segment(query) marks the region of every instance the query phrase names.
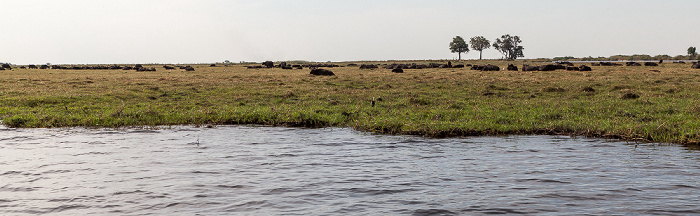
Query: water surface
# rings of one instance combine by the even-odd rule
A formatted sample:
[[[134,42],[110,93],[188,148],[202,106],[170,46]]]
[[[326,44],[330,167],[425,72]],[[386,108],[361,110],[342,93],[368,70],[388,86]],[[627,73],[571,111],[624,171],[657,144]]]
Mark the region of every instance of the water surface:
[[[376,135],[338,128],[312,129],[246,126],[221,126],[213,128],[182,127],[158,130],[60,129],[0,129],[0,214],[127,215],[382,215],[452,215],[519,214],[557,215],[566,214],[679,215],[700,214],[698,199],[700,192],[700,152],[677,146],[646,144],[636,146],[625,142],[553,136],[523,136],[434,139],[409,136],[392,136]]]

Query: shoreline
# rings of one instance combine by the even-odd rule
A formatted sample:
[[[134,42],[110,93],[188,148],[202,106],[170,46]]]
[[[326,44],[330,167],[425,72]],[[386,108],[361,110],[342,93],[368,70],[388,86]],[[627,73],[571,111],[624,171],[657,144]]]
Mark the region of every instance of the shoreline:
[[[0,83],[0,117],[7,127],[33,128],[71,127],[75,126],[116,128],[134,126],[203,125],[256,125],[307,127],[349,127],[359,131],[393,135],[413,135],[429,137],[489,136],[510,135],[562,135],[614,139],[631,142],[669,143],[685,145],[700,145],[700,123],[697,119],[700,109],[696,103],[700,98],[700,78],[689,64],[663,63],[656,67],[594,66],[592,71],[484,71],[461,68],[404,69],[404,73],[394,73],[381,63],[377,69],[359,69],[355,61],[329,68],[336,76],[312,76],[307,68],[286,70],[281,68],[248,69],[246,65],[194,65],[194,72],[179,69],[148,71],[118,70],[63,70],[19,69],[1,72]],[[522,65],[544,65],[544,62],[523,60],[515,61],[451,61],[455,64],[489,64],[504,68],[509,64]],[[431,63],[424,61],[396,61],[395,63]],[[151,69],[157,65],[143,65]]]

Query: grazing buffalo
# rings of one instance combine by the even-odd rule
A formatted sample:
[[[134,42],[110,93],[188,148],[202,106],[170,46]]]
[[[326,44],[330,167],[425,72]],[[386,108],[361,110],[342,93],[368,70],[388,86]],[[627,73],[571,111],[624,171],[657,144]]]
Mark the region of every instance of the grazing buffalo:
[[[696,62],[698,63],[694,63],[691,67],[691,68],[696,69],[700,69],[700,62]]]
[[[539,71],[539,67],[538,66],[534,66],[526,65],[527,64],[523,65],[522,70],[523,71]]]
[[[262,63],[262,65],[268,68],[270,68],[274,67],[274,63],[271,61],[266,61]]]
[[[592,71],[592,68],[588,66],[584,65],[580,65],[579,67],[579,71]]]
[[[190,66],[186,66],[185,69],[185,71],[195,71],[195,69],[194,68]]]
[[[645,62],[644,65],[647,66],[660,66],[656,63],[652,62]]]
[[[543,65],[539,66],[539,71],[553,71],[559,68],[557,66],[552,64],[547,64],[549,65]]]
[[[482,72],[483,71],[500,71],[500,68],[498,66],[492,65],[487,65],[483,66]]]
[[[393,69],[392,72],[397,73],[403,73],[404,72],[402,68],[400,67]]]
[[[35,65],[28,65],[28,69],[37,69],[39,68]]]
[[[163,68],[167,70],[171,70],[176,68],[175,67],[166,65],[164,65]]]
[[[313,68],[310,73],[310,74],[314,75],[329,76],[334,76],[335,74],[331,71],[326,69],[314,68]]]
[[[40,69],[48,69],[51,68],[47,65],[42,65],[41,64]]]
[[[377,65],[369,64],[363,64],[358,68],[361,69],[377,69],[378,67]]]
[[[641,64],[636,62],[626,62],[626,66],[641,66]]]
[[[518,71],[518,67],[512,64],[509,64],[507,68],[508,71]]]

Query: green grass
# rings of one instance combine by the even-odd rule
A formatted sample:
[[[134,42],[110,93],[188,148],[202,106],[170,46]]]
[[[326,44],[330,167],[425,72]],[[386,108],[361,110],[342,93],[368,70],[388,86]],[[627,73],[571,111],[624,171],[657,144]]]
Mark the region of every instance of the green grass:
[[[401,75],[386,69],[361,70],[356,67],[331,68],[338,76],[316,77],[308,74],[309,70],[247,69],[242,65],[223,67],[196,66],[196,72],[160,70],[153,72],[142,72],[115,70],[81,71],[69,70],[28,70],[18,69],[0,72],[0,118],[8,127],[123,127],[136,126],[230,124],[255,124],[312,127],[352,127],[358,130],[391,134],[408,134],[434,137],[519,134],[559,134],[611,138],[636,141],[697,145],[700,140],[700,104],[700,71],[691,69],[689,65],[665,63],[658,67],[594,67],[592,72],[553,71],[549,72],[485,72],[462,69],[437,69],[407,70]],[[505,67],[508,63],[537,65],[537,62],[463,61],[470,64],[493,64]],[[374,97],[376,106],[370,106]]]

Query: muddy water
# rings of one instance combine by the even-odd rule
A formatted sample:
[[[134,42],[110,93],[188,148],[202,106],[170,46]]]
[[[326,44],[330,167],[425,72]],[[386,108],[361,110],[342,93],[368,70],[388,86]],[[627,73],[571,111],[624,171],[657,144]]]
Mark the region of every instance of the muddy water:
[[[523,214],[553,215],[572,214],[682,215],[700,214],[700,152],[681,147],[648,144],[638,145],[604,140],[549,136],[525,136],[434,139],[405,136],[384,136],[361,133],[348,129],[311,129],[240,126],[222,126],[213,128],[182,127],[157,130],[19,129],[0,129],[0,215],[42,214],[81,215],[89,214],[138,215],[436,215]]]

